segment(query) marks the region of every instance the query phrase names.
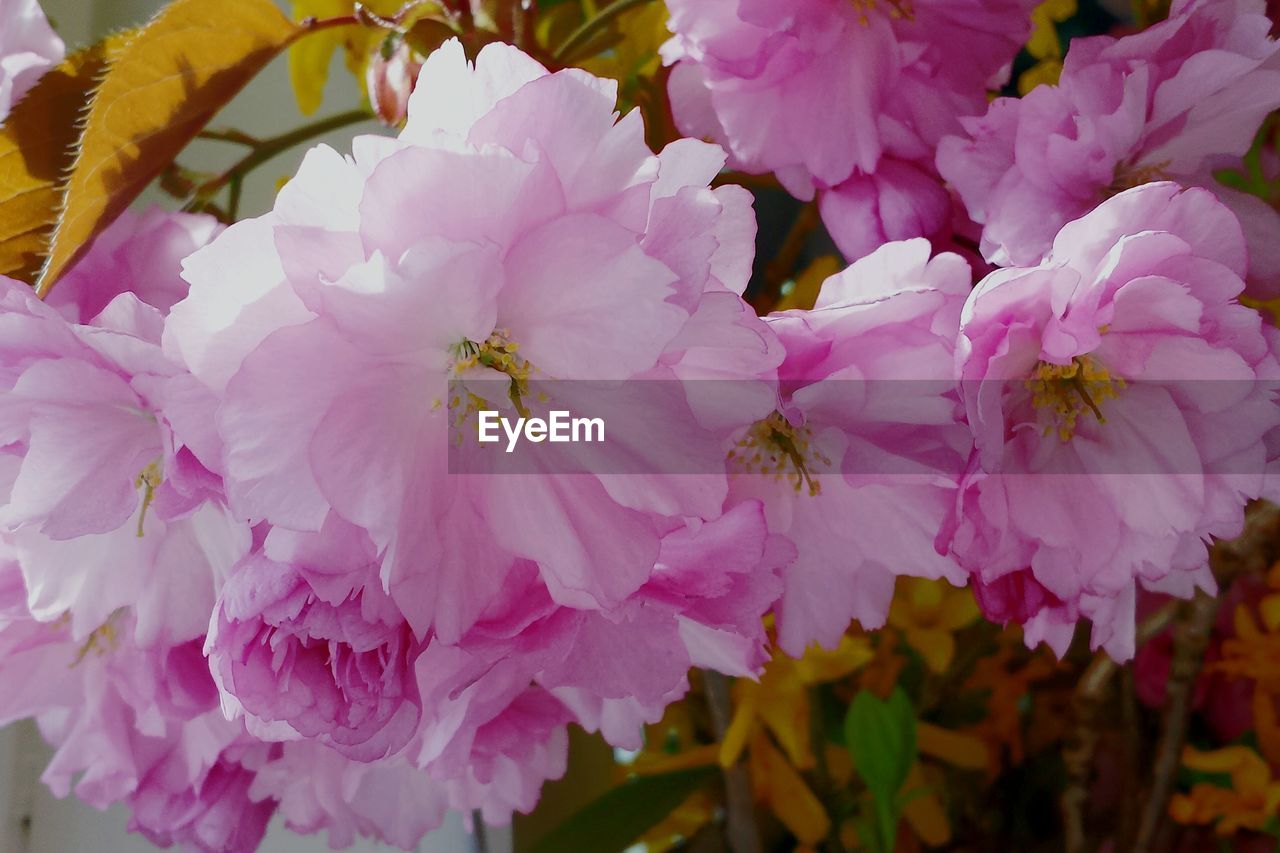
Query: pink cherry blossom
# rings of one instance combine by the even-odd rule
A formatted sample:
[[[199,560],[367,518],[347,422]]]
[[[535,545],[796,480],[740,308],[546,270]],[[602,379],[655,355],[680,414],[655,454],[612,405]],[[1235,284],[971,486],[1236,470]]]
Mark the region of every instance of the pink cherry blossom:
[[[959,193],[974,220],[983,224],[982,251],[995,264],[1035,265],[1048,252],[1057,231],[1120,189],[1158,179],[1216,186],[1206,169],[1217,155],[1243,155],[1266,115],[1280,106],[1280,43],[1271,38],[1262,0],[1176,0],[1168,20],[1123,38],[1100,36],[1072,41],[1059,85],[1035,87],[1024,99],[998,98],[983,117],[961,119],[965,133],[941,140],[936,157],[939,170]]]
[[[224,708],[249,715],[251,731],[269,740],[282,739],[276,735],[314,738],[357,760],[372,761],[398,751],[412,736],[420,718],[412,667],[417,648],[408,625],[386,598],[373,573],[368,579],[375,582],[352,593],[328,599],[307,582],[307,568],[276,562],[259,553],[241,562],[222,588],[206,645],[214,675],[225,697]]]
[[[958,130],[957,117],[982,113],[988,89],[998,89],[1008,77],[1011,62],[1030,31],[1031,0],[876,2],[840,0],[668,0],[674,37],[663,49],[664,60],[673,66],[669,89],[677,123],[685,135],[714,139],[730,152],[730,166],[753,173],[773,172],[791,193],[806,200],[820,194],[824,221],[844,254],[861,258],[882,241],[945,234],[951,204],[934,171],[933,150],[941,136]]]
[[[13,106],[19,102],[47,69],[61,61],[65,50],[62,40],[54,33],[37,0],[0,0],[0,124],[4,123]]]
[[[961,307],[970,288],[970,271],[963,259],[949,253],[931,259],[929,242],[918,239],[885,245],[824,283],[814,310],[776,313],[767,318],[786,348],[787,357],[779,372],[784,395],[782,409],[748,431],[738,450],[741,466],[734,485],[735,500],[753,497],[763,500],[770,530],[791,540],[799,556],[783,570],[784,591],[777,605],[779,644],[790,654],[799,656],[812,641],[833,648],[853,618],[870,630],[883,624],[898,574],[963,580],[959,567],[935,551],[934,537],[945,516],[970,446],[952,383],[953,354]]]
[[[130,826],[160,844],[185,843],[193,850],[242,853],[256,849],[275,803],[250,801],[246,791],[252,776],[243,762],[263,759],[268,748],[248,737],[242,724],[227,722],[218,707],[218,694],[197,641],[142,648],[133,643],[132,614],[121,610],[87,640],[75,638],[67,625],[38,622],[27,608],[22,574],[6,541],[0,538],[0,682],[7,686],[0,704],[0,724],[32,716],[56,752],[42,779],[59,798],[74,790],[77,797],[100,809],[122,801],[132,810]]]
[[[31,611],[43,621],[69,617],[73,636],[83,640],[121,608],[132,609],[139,644],[182,642],[203,635],[217,582],[250,545],[248,529],[234,522],[219,502],[219,481],[172,431],[172,423],[212,412],[204,394],[190,392],[190,378],[163,355],[159,342],[163,317],[128,292],[114,299],[90,325],[71,324],[22,284],[0,280],[0,316],[12,332],[0,348],[0,441],[4,442],[0,480],[0,527],[7,531],[26,579]]]
[[[223,228],[213,216],[170,212],[152,208],[142,213],[127,210],[96,238],[88,251],[59,281],[45,300],[74,322],[88,323],[122,292],[132,292],[142,302],[164,314],[187,294],[188,287],[181,275],[183,258],[209,243]]]
[[[1242,530],[1244,503],[1263,492],[1268,436],[1280,422],[1275,396],[1275,337],[1264,334],[1258,313],[1237,303],[1245,267],[1245,242],[1235,218],[1206,191],[1163,182],[1127,190],[1061,230],[1046,261],[1036,267],[999,270],[980,283],[965,307],[957,356],[963,396],[976,447],[956,505],[950,548],[972,576],[979,601],[992,618],[1024,622],[1028,642],[1048,641],[1061,655],[1079,618],[1093,619],[1093,642],[1121,661],[1133,655],[1135,594],[1138,587],[1185,597],[1214,587],[1205,550],[1210,537],[1232,538]]]
[[[702,478],[563,474],[450,477],[449,434],[455,419],[475,419],[462,398],[451,398],[449,381],[489,382],[488,402],[503,408],[545,405],[520,391],[526,381],[721,378],[764,381],[739,414],[689,393],[671,398],[672,418],[708,422],[708,430],[689,430],[685,448],[636,446],[636,454],[717,453],[719,437],[770,408],[777,345],[738,295],[746,285],[754,232],[747,194],[738,188],[708,189],[724,158],[713,146],[684,140],[654,156],[645,145],[639,113],[616,118],[614,85],[572,69],[552,74],[514,48],[491,44],[471,67],[457,42],[449,42],[426,62],[400,139],[358,138],[350,160],[324,148],[313,151],[267,217],[237,224],[185,263],[192,295],[172,310],[165,347],[222,399],[218,414],[228,498],[240,515],[298,532],[319,530],[334,516],[367,532],[377,550],[386,552],[382,580],[420,638],[456,642],[476,621],[521,561],[532,561],[555,602],[579,609],[617,608],[649,580],[671,519],[718,517],[728,488],[722,467]]]

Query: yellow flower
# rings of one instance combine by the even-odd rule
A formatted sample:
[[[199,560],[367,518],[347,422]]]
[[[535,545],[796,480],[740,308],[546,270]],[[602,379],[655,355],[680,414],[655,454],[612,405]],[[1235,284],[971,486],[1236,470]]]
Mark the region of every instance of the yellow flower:
[[[1063,53],[1056,25],[1073,17],[1077,11],[1077,0],[1045,0],[1032,11],[1033,30],[1027,45],[1027,52],[1039,62],[1019,76],[1018,89],[1023,96],[1040,84],[1056,84],[1061,74]]]
[[[815,763],[810,738],[810,715],[809,688],[814,685],[840,679],[866,665],[874,657],[869,640],[861,635],[845,635],[836,649],[829,651],[813,646],[797,661],[778,652],[768,664],[758,683],[740,678],[734,685],[735,712],[720,748],[720,761],[723,767],[733,766],[759,725],[764,725],[772,732],[794,765],[800,769],[811,769]]]
[[[830,820],[823,806],[791,763],[777,749],[765,733],[757,729],[751,740],[748,766],[752,787],[756,800],[770,809],[801,843],[813,845],[824,839],[830,830]]]
[[[975,622],[981,614],[969,589],[951,587],[946,582],[903,577],[899,579],[888,617],[889,624],[903,632],[907,643],[920,654],[931,670],[937,673],[945,672],[952,660],[956,651],[953,633]]]
[[[1280,810],[1280,782],[1273,778],[1267,763],[1255,752],[1240,745],[1203,753],[1190,747],[1184,750],[1183,763],[1187,768],[1203,772],[1229,775],[1232,787],[1226,788],[1204,782],[1193,785],[1189,793],[1175,795],[1170,804],[1170,815],[1175,821],[1185,824],[1215,824],[1215,831],[1220,835],[1232,835],[1240,828],[1259,829]]]
[[[1061,43],[1055,25],[1073,17],[1077,12],[1077,0],[1044,0],[1032,11],[1033,30],[1027,44],[1028,54],[1037,59],[1062,59]]]
[[[712,820],[715,814],[716,805],[711,796],[705,791],[697,791],[658,824],[645,833],[639,840],[650,853],[662,853],[693,837],[701,828]]]

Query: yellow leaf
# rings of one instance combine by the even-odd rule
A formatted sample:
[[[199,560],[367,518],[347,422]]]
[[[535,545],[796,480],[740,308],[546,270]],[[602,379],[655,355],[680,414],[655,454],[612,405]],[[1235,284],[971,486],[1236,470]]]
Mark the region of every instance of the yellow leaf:
[[[310,38],[299,41],[290,48],[288,59],[290,79],[299,108],[305,115],[312,115],[321,105],[333,53],[342,46],[347,37],[344,28],[335,28],[321,32]],[[328,19],[352,14],[355,0],[294,0],[293,7],[294,17],[300,21],[307,18]]]
[[[174,0],[116,53],[86,117],[79,156],[71,172],[47,262],[38,286],[41,293],[47,293],[63,272],[84,252],[94,237],[115,219],[209,121],[268,62],[305,31],[287,19],[270,0]]]
[[[299,108],[306,115],[314,114],[321,106],[333,55],[340,47],[344,50],[346,67],[362,86],[368,60],[389,34],[382,28],[353,25],[328,28],[307,39],[298,41],[290,48],[288,57],[291,82]],[[302,22],[311,18],[322,20],[344,17],[354,14],[355,0],[293,0],[294,18]],[[386,17],[396,15],[405,7],[405,0],[363,0],[360,5],[376,15]],[[401,21],[406,26],[423,16],[440,12],[436,3],[420,2]]]
[[[615,26],[622,35],[622,39],[601,55],[581,63],[582,67],[597,75],[609,77],[625,82],[634,76],[651,76],[662,64],[657,50],[672,36],[666,25],[668,15],[665,3],[652,2],[625,13],[619,18]]]
[[[983,740],[975,736],[948,730],[922,721],[917,724],[917,742],[920,752],[958,767],[969,769],[982,770],[988,768],[988,752],[986,744]]]
[[[112,53],[126,37],[125,33],[72,55],[44,76],[11,113],[0,132],[0,274],[33,282],[42,264],[61,200],[60,185],[73,160],[79,135],[78,120]]]

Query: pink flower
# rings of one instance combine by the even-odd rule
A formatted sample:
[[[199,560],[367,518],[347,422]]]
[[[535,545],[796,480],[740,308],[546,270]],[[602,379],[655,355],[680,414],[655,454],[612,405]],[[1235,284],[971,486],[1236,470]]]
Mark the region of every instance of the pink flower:
[[[357,760],[373,761],[398,751],[414,734],[420,713],[412,667],[417,648],[411,631],[376,583],[343,596],[327,599],[307,581],[307,567],[278,563],[258,553],[242,562],[222,588],[206,645],[210,665],[224,695],[224,707],[230,715],[247,714],[250,731],[267,740],[311,737]]]
[[[249,801],[246,790],[253,774],[244,765],[264,758],[268,747],[248,738],[241,724],[226,722],[217,706],[218,694],[197,640],[166,647],[141,648],[133,642],[132,615],[121,611],[86,640],[73,638],[67,625],[37,622],[27,608],[21,571],[0,538],[0,686],[0,724],[32,716],[56,752],[42,779],[59,798],[74,790],[77,797],[100,809],[122,801],[133,811],[130,826],[159,844],[184,843],[194,850],[239,853],[255,850],[275,803]]]
[[[688,136],[711,138],[728,148],[732,167],[754,173],[773,172],[795,196],[805,199],[821,194],[823,219],[843,252],[852,259],[866,254],[881,241],[940,234],[949,222],[949,201],[934,172],[933,149],[944,134],[957,130],[956,117],[981,113],[989,89],[1000,87],[1030,29],[1030,0],[915,0],[911,2],[851,2],[847,0],[668,0],[674,37],[663,49],[664,60],[673,65],[670,94],[678,126]]]
[[[776,345],[739,296],[747,281],[754,231],[747,194],[736,188],[708,189],[724,158],[713,146],[682,139],[655,157],[646,146],[638,112],[617,120],[614,85],[572,69],[552,74],[512,47],[488,45],[472,68],[455,40],[427,59],[401,139],[359,138],[353,160],[317,148],[283,192],[273,214],[234,226],[185,264],[193,292],[168,318],[166,344],[222,401],[218,414],[229,502],[241,515],[299,532],[319,530],[333,515],[366,531],[384,558],[383,581],[419,637],[456,643],[482,614],[521,561],[531,561],[555,602],[581,609],[618,607],[649,580],[671,519],[720,516],[727,487],[718,451],[721,435],[771,406]],[[704,478],[568,474],[450,477],[449,432],[459,422],[475,433],[474,394],[492,409],[546,408],[524,383],[573,380],[674,380],[709,375],[763,381],[740,414],[689,394],[671,394],[669,419],[711,425],[688,431],[684,446],[653,448],[642,429],[633,430],[636,455],[698,453],[720,461]],[[450,382],[478,383],[466,395],[451,393]]]
[[[65,50],[62,40],[53,32],[37,0],[0,0],[0,125],[7,118],[13,106],[19,102],[47,69],[61,61]]]
[[[442,824],[448,809],[448,789],[404,759],[386,759],[373,763],[356,762],[314,741],[296,741],[280,745],[278,753],[261,765],[250,789],[250,798],[278,804],[280,814],[289,830],[302,834],[326,833],[332,849],[347,849],[363,838],[375,839],[408,850],[415,850],[426,833]]]
[[[952,381],[954,343],[962,304],[970,288],[969,267],[955,254],[930,258],[929,242],[921,239],[886,245],[825,282],[814,311],[786,311],[767,318],[787,349],[787,359],[779,370],[784,399],[780,410],[751,428],[739,444],[740,472],[734,481],[734,499],[757,498],[763,502],[770,530],[792,541],[799,556],[783,572],[784,590],[777,607],[779,645],[798,657],[812,641],[833,648],[853,618],[869,629],[883,624],[898,574],[963,579],[956,564],[935,552],[934,537],[946,513],[970,446]]]
[[[1157,182],[1121,193],[1059,232],[1048,259],[1037,267],[1000,270],[981,282],[964,308],[957,362],[968,419],[976,444],[955,510],[950,548],[973,577],[980,603],[993,619],[1024,621],[1028,643],[1044,639],[1062,654],[1080,617],[1093,619],[1093,642],[1120,660],[1133,655],[1136,587],[1187,597],[1197,588],[1215,589],[1206,561],[1206,541],[1240,534],[1244,502],[1261,494],[1268,455],[1265,438],[1280,422],[1275,396],[1275,339],[1264,334],[1258,313],[1237,303],[1245,267],[1244,241],[1234,217],[1206,191]]]
[[[239,760],[242,752],[267,752],[264,745],[248,741],[236,748],[225,750],[194,786],[178,781],[181,757],[170,754],[143,779],[138,790],[127,802],[132,811],[128,830],[141,833],[156,845],[165,847],[180,843],[184,850],[206,853],[250,853],[258,849],[277,804],[272,800],[254,801],[249,794],[256,775]]]
[[[181,276],[181,260],[209,243],[223,228],[213,216],[169,212],[154,207],[142,214],[127,210],[95,240],[86,255],[61,278],[46,300],[73,322],[88,323],[122,292],[131,292],[141,301],[164,314],[187,294],[188,286]]]
[[[1059,86],[1039,86],[1022,99],[997,99],[983,117],[962,119],[966,135],[942,139],[936,160],[941,173],[958,191],[974,220],[985,225],[981,246],[988,259],[1000,264],[1032,265],[1042,260],[1059,229],[1120,189],[1155,180],[1177,180],[1185,184],[1213,183],[1205,168],[1213,156],[1244,154],[1266,114],[1280,106],[1280,65],[1275,58],[1280,44],[1269,36],[1262,0],[1177,0],[1167,21],[1119,39],[1103,36],[1073,40]]]
[[[121,608],[131,609],[140,644],[174,644],[203,635],[218,578],[247,550],[249,534],[219,505],[220,483],[173,432],[173,422],[196,421],[211,412],[210,401],[160,350],[161,315],[129,293],[116,297],[90,325],[70,324],[21,283],[0,279],[0,316],[9,332],[0,350],[0,527],[7,531],[26,579],[30,607],[37,618],[50,621],[69,615],[73,635],[82,641]]]

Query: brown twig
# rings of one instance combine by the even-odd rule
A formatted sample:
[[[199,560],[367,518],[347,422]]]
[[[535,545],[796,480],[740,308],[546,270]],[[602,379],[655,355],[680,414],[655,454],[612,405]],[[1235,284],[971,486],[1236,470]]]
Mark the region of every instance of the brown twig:
[[[1137,826],[1139,794],[1141,784],[1140,761],[1141,734],[1139,728],[1139,715],[1134,670],[1133,666],[1126,666],[1120,675],[1120,704],[1121,738],[1119,746],[1122,758],[1121,777],[1121,801],[1117,837],[1125,843],[1133,837]]]
[[[1263,574],[1280,559],[1280,507],[1266,501],[1257,501],[1247,508],[1245,528],[1242,535],[1233,540],[1217,542],[1210,553],[1210,565],[1220,586],[1224,588],[1237,577],[1247,574]]]
[[[1186,737],[1195,682],[1202,666],[1219,603],[1217,596],[1200,593],[1186,607],[1175,628],[1173,655],[1166,687],[1166,700],[1163,727],[1156,751],[1150,790],[1141,812],[1136,835],[1131,850],[1136,853],[1152,850],[1156,836],[1165,818]]]
[[[1089,794],[1093,760],[1100,736],[1099,725],[1112,677],[1118,669],[1117,664],[1103,652],[1098,652],[1080,678],[1072,702],[1075,723],[1062,750],[1068,780],[1060,801],[1064,823],[1064,846],[1067,853],[1082,853],[1089,848],[1084,816]],[[1144,619],[1135,631],[1135,645],[1141,646],[1160,633],[1170,624],[1177,612],[1177,604],[1171,602]]]
[[[755,822],[753,800],[745,765],[740,761],[733,766],[724,770],[726,793],[727,830],[729,847],[735,853],[760,853],[761,847],[758,829]],[[718,740],[723,740],[732,718],[732,708],[728,679],[720,673],[705,671],[703,675],[703,684],[714,732]]]

